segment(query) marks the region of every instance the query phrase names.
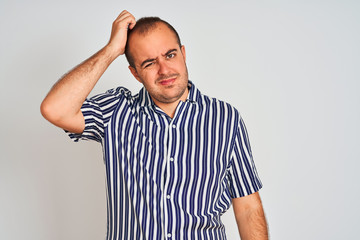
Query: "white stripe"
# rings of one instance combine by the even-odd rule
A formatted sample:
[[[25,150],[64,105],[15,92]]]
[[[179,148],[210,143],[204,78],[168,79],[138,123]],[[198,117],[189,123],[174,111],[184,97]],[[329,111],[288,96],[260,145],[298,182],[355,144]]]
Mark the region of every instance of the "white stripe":
[[[109,181],[106,181],[107,192],[109,229],[107,239],[128,239],[139,231],[141,239],[167,239],[167,235],[170,231],[173,239],[225,239],[225,229],[220,217],[231,205],[231,193],[237,197],[258,191],[262,186],[253,161],[248,137],[248,133],[240,127],[242,120],[236,109],[221,101],[202,95],[192,83],[189,101],[179,103],[172,120],[169,124],[164,112],[151,106],[152,101],[146,91],[131,98],[131,92],[124,88],[117,88],[96,96],[84,103],[82,110],[87,121],[84,132],[80,139],[92,139],[96,137],[103,144],[104,161],[107,165]],[[204,218],[206,222],[200,227],[200,218]],[[75,140],[79,135],[68,133]],[[172,128],[172,121],[176,121],[176,129]],[[213,199],[206,199],[207,191]],[[190,195],[193,187],[195,191],[194,196]],[[207,123],[209,129],[203,129]],[[167,191],[171,197],[167,200]],[[185,226],[185,219],[190,221]],[[175,174],[170,174],[173,168]],[[114,160],[118,167],[115,169]],[[179,169],[183,170],[181,176]],[[175,206],[180,207],[179,212]],[[184,178],[189,174],[189,179]],[[249,190],[244,186],[249,185]],[[245,168],[245,164],[251,168]],[[120,206],[120,198],[123,202]]]

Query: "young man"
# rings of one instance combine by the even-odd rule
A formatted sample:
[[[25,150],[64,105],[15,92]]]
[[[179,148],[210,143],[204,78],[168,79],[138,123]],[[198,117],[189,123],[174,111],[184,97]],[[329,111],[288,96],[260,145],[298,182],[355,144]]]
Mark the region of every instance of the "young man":
[[[136,22],[134,17],[127,11],[123,11],[114,22],[109,43],[97,53],[71,71],[56,83],[42,103],[41,111],[44,117],[55,125],[66,130],[74,141],[81,139],[98,141],[103,145],[107,182],[108,224],[107,239],[226,239],[225,228],[220,218],[232,203],[241,239],[267,239],[267,227],[261,202],[258,192],[262,185],[257,175],[245,126],[237,110],[227,103],[203,95],[188,78],[185,49],[175,29],[166,22],[158,18],[143,18]],[[113,60],[125,53],[130,65],[129,68],[134,77],[145,86],[134,96],[124,87],[115,88],[89,99],[87,97],[101,76]]]

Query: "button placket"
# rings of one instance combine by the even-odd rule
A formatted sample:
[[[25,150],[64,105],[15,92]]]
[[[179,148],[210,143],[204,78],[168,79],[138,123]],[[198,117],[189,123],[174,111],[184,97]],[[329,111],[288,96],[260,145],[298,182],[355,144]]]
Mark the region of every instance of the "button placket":
[[[169,119],[165,118],[164,120],[167,125],[166,129],[167,133],[167,138],[164,142],[166,147],[165,158],[165,171],[164,176],[167,176],[164,180],[163,196],[164,208],[164,228],[165,232],[168,232],[167,237],[170,238],[172,236],[170,232],[172,229],[171,222],[173,222],[169,217],[171,216],[169,210],[170,212],[169,207],[171,203],[171,188],[169,188],[169,180],[172,176],[170,175],[171,173],[170,169],[173,161],[173,158],[171,157],[172,145],[171,146],[174,133],[174,130],[177,126],[173,124],[174,120],[175,119]]]
[[[165,120],[167,125],[166,130],[167,128],[167,134],[166,145],[166,157],[165,170],[166,178],[164,182],[163,195],[164,202],[165,220],[165,226],[164,230],[168,232],[167,237],[171,238],[172,234],[171,233],[173,229],[172,225],[177,223],[173,222],[177,219],[169,219],[170,215],[168,211],[171,211],[171,206],[173,198],[172,197],[172,190],[169,185],[170,181],[169,180],[174,176],[171,176],[171,170],[174,166],[175,157],[171,155],[174,147],[172,144],[174,138],[175,140],[176,138],[178,128],[176,120],[177,119],[176,115],[179,114],[178,109],[179,111],[179,106],[175,113],[175,115],[173,119],[166,117]]]

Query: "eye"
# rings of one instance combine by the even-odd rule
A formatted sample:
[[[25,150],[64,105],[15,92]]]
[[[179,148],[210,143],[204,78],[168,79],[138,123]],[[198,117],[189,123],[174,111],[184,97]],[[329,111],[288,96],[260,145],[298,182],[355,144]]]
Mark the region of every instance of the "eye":
[[[150,66],[153,65],[153,62],[151,62],[147,64],[143,67],[146,68]]]
[[[174,53],[170,53],[166,56],[168,59],[173,58],[177,55]]]

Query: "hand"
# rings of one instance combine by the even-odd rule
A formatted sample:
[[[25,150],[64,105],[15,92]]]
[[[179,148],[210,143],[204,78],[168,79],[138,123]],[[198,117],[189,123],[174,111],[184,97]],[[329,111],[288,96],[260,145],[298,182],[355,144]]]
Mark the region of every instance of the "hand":
[[[135,25],[136,21],[133,15],[124,9],[113,23],[111,35],[109,42],[107,46],[111,48],[114,54],[117,56],[124,54],[127,40],[127,33],[128,29],[132,29]]]

